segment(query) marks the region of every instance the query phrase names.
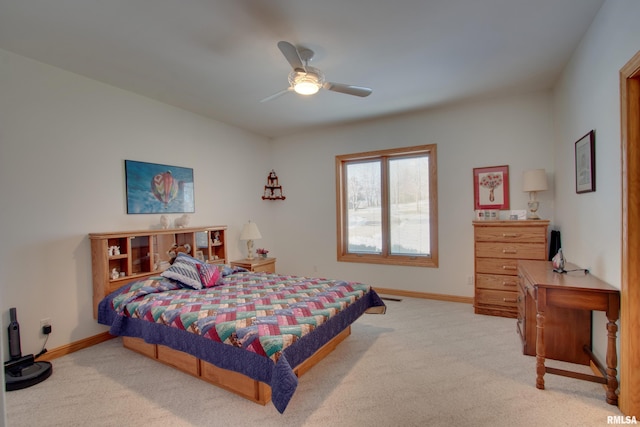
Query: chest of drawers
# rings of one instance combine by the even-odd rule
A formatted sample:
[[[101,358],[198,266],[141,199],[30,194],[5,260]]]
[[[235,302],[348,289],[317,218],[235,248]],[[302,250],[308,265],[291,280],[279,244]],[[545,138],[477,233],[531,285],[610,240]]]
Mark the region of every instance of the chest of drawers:
[[[476,314],[483,314],[517,318],[518,312],[517,304],[518,298],[517,260],[545,260],[547,256],[547,229],[550,221],[542,220],[521,220],[519,221],[474,221],[474,308]]]

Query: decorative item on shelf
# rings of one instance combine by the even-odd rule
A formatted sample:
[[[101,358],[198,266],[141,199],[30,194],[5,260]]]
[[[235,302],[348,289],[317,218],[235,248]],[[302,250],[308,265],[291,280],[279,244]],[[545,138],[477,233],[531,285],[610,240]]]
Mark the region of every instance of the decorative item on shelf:
[[[186,214],[183,215],[175,220],[175,224],[176,228],[184,228],[188,226],[190,221],[190,217]]]
[[[116,268],[113,268],[111,274],[112,281],[113,280],[119,279],[120,275]]]
[[[264,186],[264,192],[262,198],[264,200],[285,200],[286,198],[283,194],[282,190],[282,186],[278,182],[278,178],[274,170],[272,169],[267,178],[267,185]]]
[[[510,215],[510,219],[513,220],[526,220],[527,214],[527,210],[511,210]]]
[[[529,192],[530,198],[528,204],[528,219],[536,220],[540,218],[537,213],[539,207],[539,203],[536,199],[536,193],[539,191],[545,191],[548,189],[545,169],[526,170],[523,174],[523,192]]]
[[[242,231],[241,230],[240,240],[247,241],[247,253],[248,251],[247,259],[253,259],[253,240],[257,240],[262,238],[259,230],[256,224],[250,221],[244,225]]]
[[[256,252],[259,256],[259,257],[263,258],[267,258],[267,256],[269,252],[269,250],[262,248],[260,248],[256,250]]]
[[[109,256],[121,255],[120,254],[120,247],[118,246],[110,246],[108,249]]]
[[[160,218],[160,224],[162,229],[168,229],[170,224],[170,220],[169,219],[166,215],[162,215]]]
[[[220,233],[219,231],[215,231],[213,234],[213,241],[212,241],[214,245],[220,244]]]
[[[479,221],[483,221],[498,220],[500,219],[500,211],[496,209],[487,209],[483,210],[476,210],[475,213],[475,219]]]
[[[187,244],[182,245],[178,245],[174,243],[172,247],[167,251],[167,255],[168,255],[170,259],[169,263],[172,265],[176,258],[179,253],[185,253],[189,255],[191,254],[191,245]]]

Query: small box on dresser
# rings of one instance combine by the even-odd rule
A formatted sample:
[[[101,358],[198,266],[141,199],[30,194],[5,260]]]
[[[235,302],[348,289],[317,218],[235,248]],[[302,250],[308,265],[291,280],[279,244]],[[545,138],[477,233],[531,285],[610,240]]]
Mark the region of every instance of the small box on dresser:
[[[474,307],[475,313],[513,318],[518,318],[518,288],[517,263],[518,259],[543,260],[547,259],[547,229],[550,221],[544,220],[511,220],[507,221],[474,221]]]

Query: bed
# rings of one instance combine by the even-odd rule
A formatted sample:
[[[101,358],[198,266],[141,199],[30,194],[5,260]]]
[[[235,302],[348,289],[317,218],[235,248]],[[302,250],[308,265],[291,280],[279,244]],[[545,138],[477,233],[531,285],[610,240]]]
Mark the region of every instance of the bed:
[[[297,386],[299,376],[329,353],[350,334],[350,325],[364,313],[384,313],[386,308],[382,300],[370,286],[361,283],[267,273],[254,273],[238,267],[205,265],[184,254],[163,274],[130,282],[103,298],[98,307],[98,322],[110,327],[110,333],[122,337],[125,346],[241,395],[264,405],[270,400],[280,413],[284,412]],[[189,279],[183,278],[184,271],[175,276],[171,270],[188,270]],[[197,286],[192,267],[196,270],[202,286]]]

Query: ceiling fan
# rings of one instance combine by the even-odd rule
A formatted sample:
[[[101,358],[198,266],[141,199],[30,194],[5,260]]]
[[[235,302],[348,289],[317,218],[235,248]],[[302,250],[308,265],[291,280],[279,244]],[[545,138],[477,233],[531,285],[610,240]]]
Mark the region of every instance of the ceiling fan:
[[[366,97],[372,93],[372,89],[364,87],[325,81],[324,73],[318,69],[308,65],[313,58],[314,53],[311,49],[305,48],[297,48],[289,42],[283,41],[279,41],[278,47],[293,69],[289,74],[288,78],[290,86],[286,89],[281,91],[262,100],[259,102],[266,102],[292,91],[302,95],[312,95],[318,92],[321,88],[340,93],[362,97]]]

